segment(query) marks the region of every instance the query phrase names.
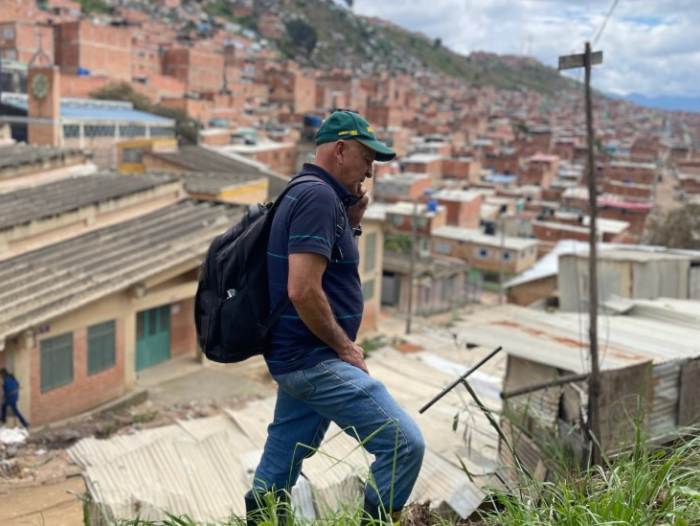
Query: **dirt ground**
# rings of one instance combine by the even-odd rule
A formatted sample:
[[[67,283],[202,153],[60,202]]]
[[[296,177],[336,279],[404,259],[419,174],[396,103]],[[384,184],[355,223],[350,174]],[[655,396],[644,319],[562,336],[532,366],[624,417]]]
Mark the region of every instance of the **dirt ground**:
[[[176,420],[209,416],[221,413],[224,407],[236,407],[251,399],[268,396],[274,391],[274,385],[265,366],[240,369],[228,369],[224,367],[204,367],[190,373],[148,387],[149,395],[147,402],[124,409],[89,415],[46,429],[32,430],[26,444],[19,446],[0,446],[0,526],[78,526],[83,524],[83,510],[80,498],[86,488],[78,467],[70,463],[66,449],[82,437],[93,436],[104,438],[141,429],[169,425]]]

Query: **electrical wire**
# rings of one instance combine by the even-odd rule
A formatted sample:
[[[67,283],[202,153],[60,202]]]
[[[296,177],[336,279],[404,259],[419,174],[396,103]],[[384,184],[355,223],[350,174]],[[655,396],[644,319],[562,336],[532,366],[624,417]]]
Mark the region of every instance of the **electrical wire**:
[[[620,0],[613,0],[610,8],[606,16],[600,26],[596,34],[591,43],[591,47],[594,47],[602,35],[612,15]]]

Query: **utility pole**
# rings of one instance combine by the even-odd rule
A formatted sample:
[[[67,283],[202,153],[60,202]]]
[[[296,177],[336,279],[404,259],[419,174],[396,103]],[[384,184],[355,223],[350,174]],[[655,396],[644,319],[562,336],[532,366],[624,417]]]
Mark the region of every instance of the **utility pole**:
[[[500,251],[499,256],[499,281],[498,304],[502,305],[504,301],[504,263],[505,241],[505,224],[504,213],[505,215],[504,205],[502,205],[499,216]]]
[[[418,205],[417,200],[413,202],[412,223],[412,230],[410,262],[409,275],[408,296],[407,313],[405,334],[410,334],[411,332],[412,310],[414,287],[414,278],[417,244],[417,207]]]
[[[597,320],[598,310],[597,263],[597,234],[596,229],[597,207],[596,166],[594,146],[593,117],[592,102],[590,82],[591,78],[591,69],[593,65],[602,63],[603,59],[602,51],[591,53],[590,42],[586,42],[584,54],[563,56],[559,57],[559,70],[585,67],[585,92],[588,147],[588,168],[587,172],[590,216],[589,255],[589,337],[591,364],[591,373],[589,383],[589,400],[588,425],[591,441],[592,462],[596,464],[602,464],[602,456],[599,444],[601,438],[600,399],[601,389],[598,350],[598,333]]]

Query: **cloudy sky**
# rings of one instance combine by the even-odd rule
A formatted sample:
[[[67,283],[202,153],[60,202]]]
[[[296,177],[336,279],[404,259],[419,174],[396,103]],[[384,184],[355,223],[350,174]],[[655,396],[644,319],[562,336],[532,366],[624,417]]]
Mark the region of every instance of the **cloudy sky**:
[[[531,54],[547,65],[556,67],[558,55],[583,52],[585,41],[593,41],[615,0],[355,0],[354,11],[359,14],[377,16],[412,30],[420,31],[432,38],[440,37],[446,46],[461,53],[483,50],[506,54]],[[626,96],[634,93],[649,97],[700,97],[700,0],[619,0],[594,50],[604,51],[604,64],[594,67],[593,82],[595,87],[608,93]]]

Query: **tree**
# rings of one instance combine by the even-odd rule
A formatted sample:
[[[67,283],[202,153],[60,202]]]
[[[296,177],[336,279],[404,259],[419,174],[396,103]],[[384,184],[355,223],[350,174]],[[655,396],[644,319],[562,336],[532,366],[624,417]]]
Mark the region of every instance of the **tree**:
[[[434,47],[439,48],[442,46],[442,42],[441,38],[437,37],[439,38],[435,38],[434,43]]]
[[[412,244],[410,235],[400,234],[387,234],[385,237],[384,248],[390,251],[400,254],[410,254]]]
[[[649,227],[649,243],[653,245],[660,245],[672,248],[700,250],[700,205],[694,204],[672,211],[664,217],[652,221]]]
[[[126,82],[119,82],[117,83],[110,83],[102,88],[90,93],[90,98],[104,100],[114,100],[131,102],[136,110],[144,111],[148,112],[152,110],[152,103],[146,96],[136,92],[130,84]]]
[[[201,128],[201,123],[192,117],[184,110],[153,105],[147,97],[135,91],[133,87],[127,82],[121,82],[117,83],[111,83],[96,91],[90,93],[90,98],[105,100],[114,100],[132,102],[134,109],[159,115],[176,121],[175,130],[176,136],[197,145],[199,131]]]
[[[176,136],[194,144],[198,143],[199,132],[202,127],[201,123],[196,119],[192,118],[187,112],[181,109],[173,108],[169,108],[161,106],[154,106],[153,113],[176,121],[175,130]]]
[[[303,20],[293,20],[286,23],[287,32],[294,46],[300,48],[305,52],[307,56],[310,56],[316,46],[318,35],[316,29]]]

